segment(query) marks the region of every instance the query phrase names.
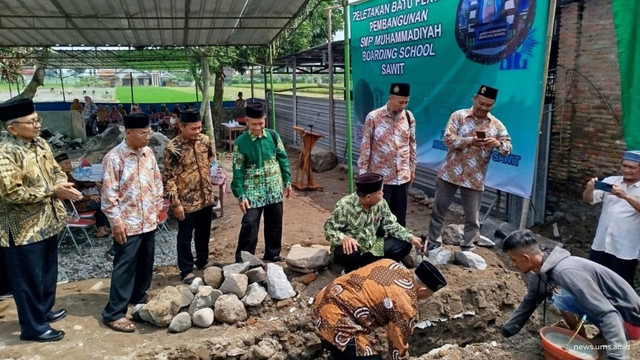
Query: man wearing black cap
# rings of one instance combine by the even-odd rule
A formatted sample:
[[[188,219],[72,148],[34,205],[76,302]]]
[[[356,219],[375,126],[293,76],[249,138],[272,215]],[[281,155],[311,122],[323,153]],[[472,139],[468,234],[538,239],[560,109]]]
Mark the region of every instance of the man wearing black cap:
[[[148,297],[147,291],[150,285],[153,271],[155,236],[159,215],[163,207],[163,190],[161,176],[153,151],[147,145],[152,134],[147,114],[138,113],[124,116],[125,139],[105,155],[103,162],[102,210],[109,219],[114,239],[114,256],[109,301],[102,313],[103,321],[111,329],[121,332],[135,332],[135,325],[125,317],[128,304],[136,304],[145,303]]]
[[[392,212],[402,226],[406,226],[406,214],[408,190],[415,177],[416,159],[415,120],[412,113],[406,109],[409,101],[410,85],[405,83],[396,83],[391,84],[388,101],[384,106],[369,113],[364,124],[360,153],[358,161],[359,173],[374,172],[384,176],[384,198]]]
[[[199,111],[195,109],[190,109],[183,112],[179,126],[181,130],[179,135],[170,141],[165,148],[164,153],[163,179],[167,195],[171,202],[174,215],[178,220],[179,228],[177,236],[177,247],[178,265],[183,281],[190,284],[195,277],[193,273],[194,260],[191,250],[191,242],[193,237],[195,243],[196,255],[195,266],[201,269],[207,264],[209,253],[209,243],[213,204],[215,200],[214,189],[210,179],[209,168],[215,157],[213,148],[210,139],[202,133],[202,123]]]
[[[479,219],[479,212],[486,173],[491,155],[494,150],[504,156],[508,155],[511,151],[511,140],[506,128],[497,118],[489,113],[495,102],[499,90],[482,84],[473,99],[473,108],[458,110],[451,115],[445,130],[444,141],[448,148],[444,163],[438,173],[434,200],[429,228],[429,239],[428,250],[434,250],[439,249],[441,245],[439,238],[446,213],[459,187],[465,219],[464,230],[464,240],[460,246],[462,251],[473,251],[473,243],[478,235],[480,226]]]
[[[56,162],[48,145],[39,135],[41,120],[31,99],[12,99],[0,104],[0,118],[8,134],[0,143],[0,250],[5,263],[5,269],[10,281],[21,328],[20,339],[43,342],[61,340],[65,332],[51,328],[50,323],[62,319],[66,314],[66,310],[52,311],[55,301],[58,267],[57,253],[58,249],[57,236],[67,223],[67,216],[62,199],[80,200],[83,195],[74,188]]]
[[[420,248],[424,247],[421,240],[397,222],[383,198],[383,175],[372,173],[365,173],[357,177],[355,182],[357,191],[342,198],[336,205],[332,214],[325,224],[325,237],[331,244],[331,250],[334,255],[334,261],[344,265],[346,273],[352,271],[375,261],[383,257],[399,261],[405,258],[411,250],[411,245]]]
[[[270,261],[285,261],[280,255],[282,232],[283,198],[289,197],[291,185],[291,177],[288,156],[279,135],[275,131],[265,129],[265,122],[266,116],[264,106],[261,102],[252,102],[247,104],[246,111],[246,122],[249,130],[237,138],[234,143],[232,192],[239,201],[239,207],[244,215],[242,219],[236,256],[236,262],[242,262],[241,251],[246,251],[255,254],[261,214],[264,212],[264,228],[265,248],[264,259]]]
[[[445,286],[447,282],[435,266],[425,261],[421,262],[414,272],[407,269],[401,264],[388,259],[383,259],[335,279],[319,292],[314,301],[313,308],[316,317],[315,324],[317,332],[322,339],[324,346],[330,350],[333,360],[350,359],[365,359],[370,360],[383,359],[375,351],[368,337],[377,327],[387,326],[389,343],[388,350],[390,359],[408,359],[409,340],[418,319],[417,305]]]

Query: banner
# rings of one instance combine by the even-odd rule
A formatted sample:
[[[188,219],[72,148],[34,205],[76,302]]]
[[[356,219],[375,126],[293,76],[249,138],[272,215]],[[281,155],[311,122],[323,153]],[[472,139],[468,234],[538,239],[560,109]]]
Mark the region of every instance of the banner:
[[[503,122],[512,138],[513,153],[504,157],[494,152],[489,167],[486,185],[528,198],[532,190],[540,113],[543,90],[546,33],[548,14],[548,0],[401,0],[393,1],[373,0],[350,7],[354,111],[356,117],[354,146],[359,146],[364,122],[368,112],[386,104],[390,83],[405,82],[412,84],[409,107],[416,119],[416,129],[418,165],[437,170],[441,167],[447,149],[442,139],[450,114],[459,109],[472,107],[472,98],[482,83],[499,89],[497,101],[491,113]]]
[[[620,69],[622,113],[623,116],[622,123],[626,145],[628,150],[640,150],[640,69],[637,67],[640,62],[640,21],[638,17],[640,13],[640,2],[636,0],[613,0],[612,5],[614,22],[617,40],[619,69]]]

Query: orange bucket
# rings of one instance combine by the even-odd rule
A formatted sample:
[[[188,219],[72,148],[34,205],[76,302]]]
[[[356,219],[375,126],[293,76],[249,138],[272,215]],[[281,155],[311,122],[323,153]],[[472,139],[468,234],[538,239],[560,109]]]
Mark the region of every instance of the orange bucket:
[[[598,353],[590,342],[582,336],[578,335],[572,340],[568,349],[563,349],[567,344],[573,335],[574,331],[559,327],[553,326],[547,326],[539,330],[539,332],[545,356],[545,360],[594,360],[598,358]]]

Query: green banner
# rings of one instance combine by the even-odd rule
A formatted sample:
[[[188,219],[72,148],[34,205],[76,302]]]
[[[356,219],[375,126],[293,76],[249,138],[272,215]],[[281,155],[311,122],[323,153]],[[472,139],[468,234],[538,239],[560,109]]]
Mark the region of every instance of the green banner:
[[[638,66],[640,62],[640,1],[636,0],[613,0],[612,3],[614,21],[617,39],[619,65],[621,81],[621,92],[622,112],[623,116],[622,123],[627,149],[632,150],[636,150],[640,149],[640,69]]]

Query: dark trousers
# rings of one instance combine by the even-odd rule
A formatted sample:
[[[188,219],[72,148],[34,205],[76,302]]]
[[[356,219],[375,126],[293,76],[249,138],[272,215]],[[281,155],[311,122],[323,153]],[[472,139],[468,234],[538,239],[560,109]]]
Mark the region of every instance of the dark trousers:
[[[330,350],[332,360],[382,360],[381,355],[361,356],[356,356],[356,351],[355,340],[351,340],[346,346],[345,350],[343,351],[327,341],[323,339],[322,342],[324,348]]]
[[[593,261],[608,268],[613,271],[629,283],[633,288],[634,286],[633,280],[638,262],[638,259],[628,260],[620,259],[611,254],[601,251],[590,249],[589,260]]]
[[[406,224],[406,216],[408,195],[409,183],[405,183],[400,185],[383,185],[383,197],[388,204],[391,211],[397,218],[397,222],[403,226],[407,225]]]
[[[107,322],[112,322],[125,317],[129,303],[133,304],[144,303],[147,299],[147,291],[151,283],[153,271],[155,236],[155,231],[127,237],[126,242],[122,245],[114,241],[114,257],[109,299],[108,303],[102,313],[103,320]]]
[[[337,246],[334,250],[334,262],[344,265],[345,273],[347,273],[367,265],[383,258],[389,258],[399,262],[410,253],[412,247],[411,243],[400,240],[394,237],[386,237],[384,240],[384,256],[380,257],[376,256],[369,252],[363,253],[359,250],[347,255],[343,251],[342,246]]]
[[[101,202],[98,200],[92,200],[86,204],[84,211],[95,211],[95,216],[96,226],[98,227],[109,226],[108,218],[106,216],[102,211],[101,208]]]
[[[5,263],[4,259],[3,258],[1,250],[0,252],[0,295],[3,295],[11,292],[11,287],[9,282],[9,278],[6,270]]]
[[[281,248],[282,230],[283,202],[273,204],[269,204],[262,207],[248,209],[244,215],[241,222],[241,228],[235,257],[237,262],[242,262],[241,251],[246,251],[254,254],[256,249],[261,215],[264,211],[264,230],[265,248],[264,259],[271,259],[280,255]]]
[[[177,237],[177,249],[178,265],[182,279],[193,271],[194,259],[191,250],[192,237],[195,243],[196,257],[195,265],[199,268],[203,267],[208,263],[210,233],[212,218],[212,206],[208,206],[195,212],[185,214],[184,220],[178,222],[179,227]]]
[[[22,336],[38,336],[51,329],[46,317],[51,313],[55,300],[58,270],[58,252],[57,235],[42,241],[25,245],[16,246],[10,233],[10,246],[1,248],[7,274],[9,278],[14,299],[16,304]]]

